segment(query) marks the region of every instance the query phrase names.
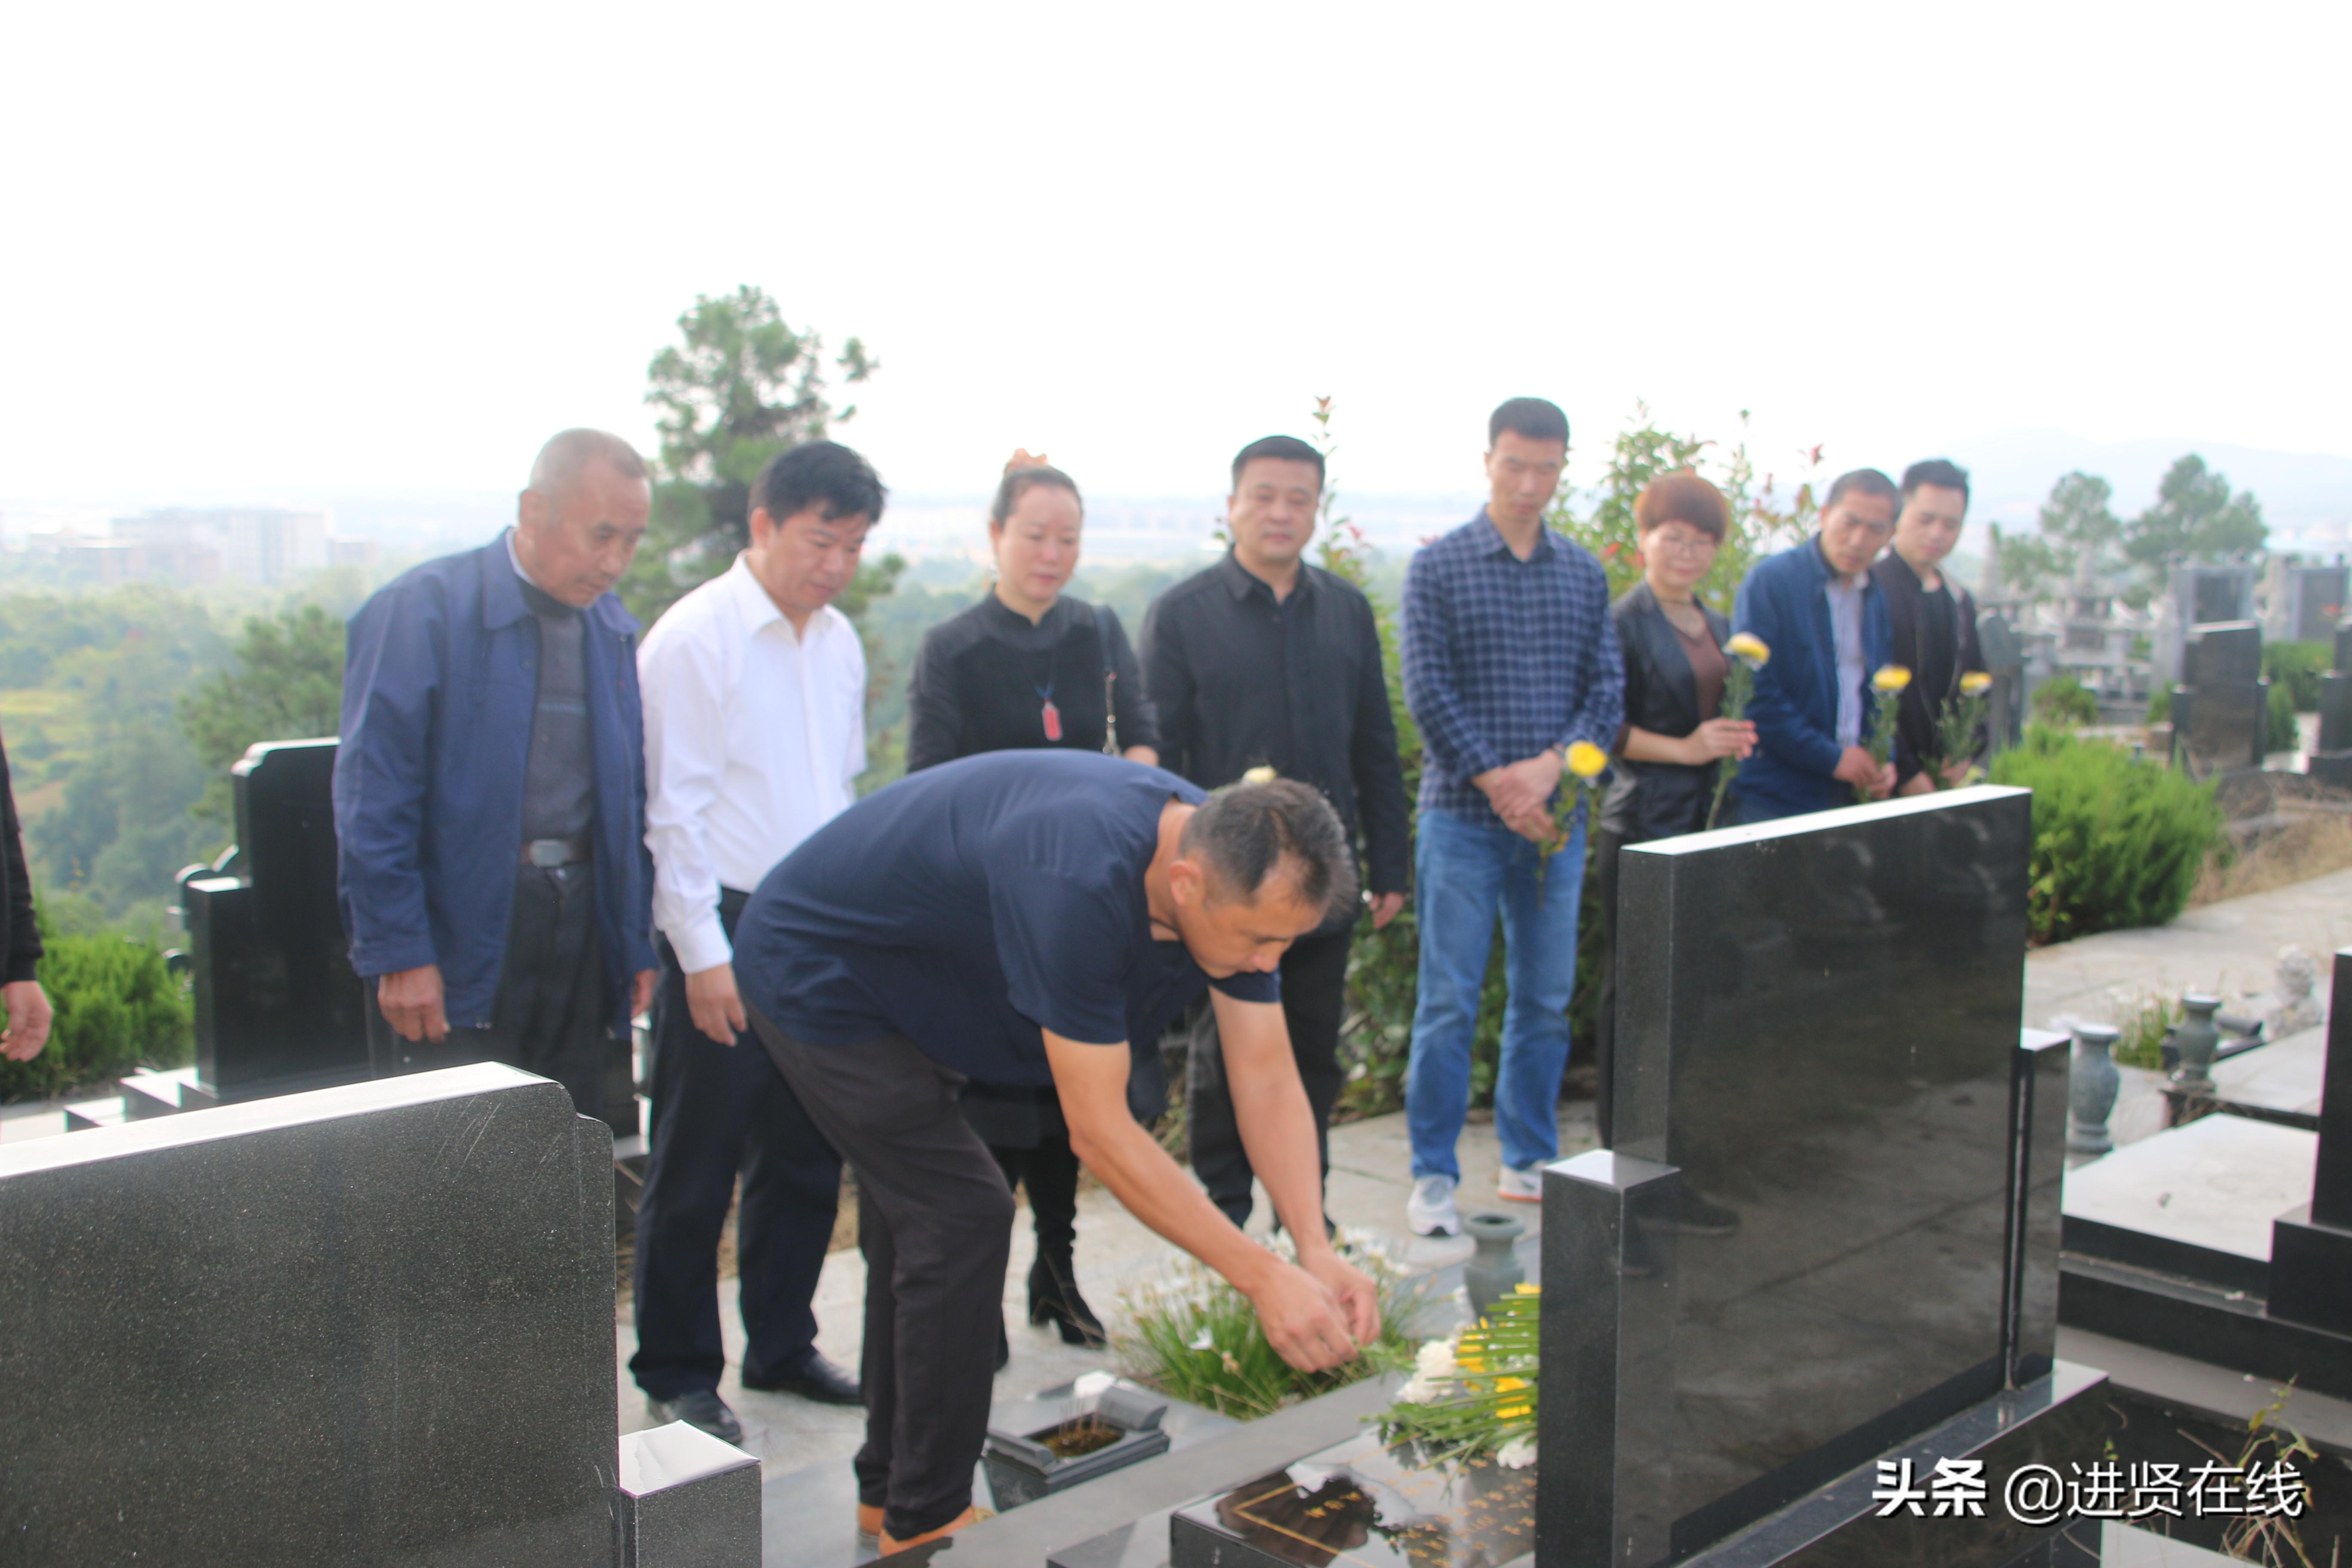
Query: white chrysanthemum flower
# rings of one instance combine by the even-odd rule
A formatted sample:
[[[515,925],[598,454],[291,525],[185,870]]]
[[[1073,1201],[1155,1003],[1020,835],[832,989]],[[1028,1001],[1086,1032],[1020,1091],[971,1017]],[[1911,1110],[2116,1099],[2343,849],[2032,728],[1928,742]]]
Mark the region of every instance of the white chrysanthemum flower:
[[[1537,1457],[1537,1442],[1534,1436],[1524,1435],[1512,1439],[1496,1451],[1496,1465],[1508,1469],[1523,1469],[1534,1464]]]
[[[1440,1385],[1417,1374],[1399,1390],[1397,1396],[1398,1402],[1413,1405],[1424,1405],[1435,1402],[1442,1391]]]
[[[1449,1341],[1433,1340],[1424,1343],[1416,1353],[1416,1371],[1419,1377],[1434,1380],[1454,1377],[1458,1373],[1454,1346]]]

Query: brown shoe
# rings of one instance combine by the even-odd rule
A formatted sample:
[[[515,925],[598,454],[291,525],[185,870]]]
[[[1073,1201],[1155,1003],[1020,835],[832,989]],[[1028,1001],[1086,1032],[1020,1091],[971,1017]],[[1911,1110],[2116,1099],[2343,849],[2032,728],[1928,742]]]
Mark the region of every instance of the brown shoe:
[[[897,1539],[885,1531],[878,1535],[879,1555],[886,1556],[956,1533],[976,1522],[981,1516],[977,1508],[968,1507],[961,1514],[944,1525],[903,1540]]]
[[[882,1506],[861,1503],[856,1505],[856,1530],[859,1536],[868,1539],[877,1539],[882,1531],[885,1510]]]

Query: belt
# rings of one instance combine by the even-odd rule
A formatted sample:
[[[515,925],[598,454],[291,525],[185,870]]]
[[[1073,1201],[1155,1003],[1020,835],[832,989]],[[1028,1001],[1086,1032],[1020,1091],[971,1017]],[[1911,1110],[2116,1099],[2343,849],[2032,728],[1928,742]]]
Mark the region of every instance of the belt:
[[[520,847],[519,860],[520,865],[539,868],[554,868],[592,859],[591,841],[585,837],[564,839],[539,839],[525,841]]]

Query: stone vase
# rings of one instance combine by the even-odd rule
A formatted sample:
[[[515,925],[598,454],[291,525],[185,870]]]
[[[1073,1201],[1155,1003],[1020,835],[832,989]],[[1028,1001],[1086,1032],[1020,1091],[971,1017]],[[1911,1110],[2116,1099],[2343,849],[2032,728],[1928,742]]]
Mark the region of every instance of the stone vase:
[[[1474,1316],[1483,1317],[1500,1298],[1512,1292],[1526,1278],[1514,1247],[1525,1229],[1520,1219],[1503,1214],[1481,1213],[1469,1215],[1465,1224],[1476,1249],[1464,1269],[1465,1285]]]
[[[2170,1079],[2174,1088],[2187,1094],[2210,1098],[2215,1090],[2210,1070],[2221,1036],[2213,1017],[2221,1005],[2220,996],[2190,993],[2183,997],[2184,1019],[2175,1026],[2173,1038],[2179,1052],[2179,1065]]]
[[[2079,1024],[2074,1025],[2069,1098],[2070,1123],[2067,1142],[2070,1152],[2096,1155],[2111,1152],[2114,1146],[2107,1125],[2118,1095],[2121,1076],[2111,1052],[2120,1037],[2120,1030],[2109,1026]]]

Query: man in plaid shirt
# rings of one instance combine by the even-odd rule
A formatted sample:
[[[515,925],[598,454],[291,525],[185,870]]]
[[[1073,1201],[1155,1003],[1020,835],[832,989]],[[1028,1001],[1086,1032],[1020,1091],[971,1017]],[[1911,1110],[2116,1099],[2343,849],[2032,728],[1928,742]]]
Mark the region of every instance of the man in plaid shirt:
[[[1456,1142],[1467,1110],[1473,1033],[1497,911],[1505,927],[1508,998],[1496,1089],[1496,1119],[1504,1161],[1497,1194],[1507,1200],[1538,1202],[1540,1165],[1558,1157],[1556,1103],[1570,1042],[1566,1013],[1573,984],[1586,826],[1580,805],[1564,841],[1556,843],[1553,811],[1569,747],[1579,741],[1613,751],[1622,720],[1623,668],[1610,615],[1607,577],[1591,553],[1542,523],[1564,470],[1569,432],[1564,414],[1547,400],[1515,397],[1494,411],[1486,461],[1491,500],[1476,518],[1423,549],[1411,562],[1404,591],[1402,654],[1405,695],[1424,742],[1415,877],[1421,959],[1406,1100],[1415,1181],[1407,1218],[1415,1234],[1458,1233]]]

